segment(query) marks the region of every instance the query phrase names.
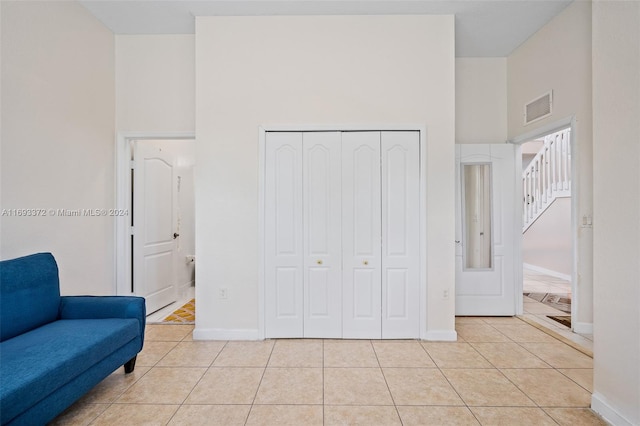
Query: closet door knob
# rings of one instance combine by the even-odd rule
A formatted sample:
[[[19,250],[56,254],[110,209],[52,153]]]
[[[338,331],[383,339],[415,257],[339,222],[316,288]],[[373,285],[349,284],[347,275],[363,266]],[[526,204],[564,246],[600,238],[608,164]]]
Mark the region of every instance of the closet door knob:
[[[320,265],[324,264],[323,263],[323,261],[321,260],[317,260],[317,264]]]
[[[363,260],[363,265],[368,265],[368,261],[366,259],[364,262]]]

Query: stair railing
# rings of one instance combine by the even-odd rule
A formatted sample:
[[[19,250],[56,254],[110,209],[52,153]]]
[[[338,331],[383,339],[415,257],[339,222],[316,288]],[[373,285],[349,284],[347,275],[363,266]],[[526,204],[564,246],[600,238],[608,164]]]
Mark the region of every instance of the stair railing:
[[[571,164],[570,129],[566,129],[559,132],[546,136],[542,147],[530,163],[523,171],[522,179],[523,189],[523,233],[531,226],[558,197],[571,197]]]

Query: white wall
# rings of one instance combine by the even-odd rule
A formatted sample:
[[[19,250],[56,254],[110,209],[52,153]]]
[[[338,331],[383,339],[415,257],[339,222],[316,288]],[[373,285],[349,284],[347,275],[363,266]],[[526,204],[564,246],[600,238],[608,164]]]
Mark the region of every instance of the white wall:
[[[116,127],[118,132],[174,133],[179,132],[193,132],[195,128],[195,35],[117,35],[116,41]]]
[[[523,235],[522,248],[522,259],[525,264],[555,272],[561,275],[571,276],[572,260],[571,210],[571,198],[558,198],[549,207],[527,230]]]
[[[456,58],[455,62],[456,66],[456,143],[464,144],[475,143],[485,144],[490,143],[504,143],[507,139],[507,58]]]
[[[114,35],[76,2],[4,2],[0,4],[2,11],[2,121],[1,125],[2,153],[2,209],[108,209],[114,207]],[[41,251],[51,251],[59,263],[62,294],[111,294],[115,293],[114,274],[114,217],[54,217],[48,212],[47,217],[1,217],[2,240],[0,246],[2,259],[6,259]]]
[[[595,303],[594,310],[594,392],[591,406],[615,425],[640,425],[640,220],[640,93],[640,2],[623,2],[595,1],[593,5],[593,56],[594,212],[594,280]]]
[[[573,177],[578,188],[571,194],[577,201],[577,218],[593,215],[592,198],[592,165],[591,54],[591,3],[586,1],[575,1],[510,55],[507,60],[508,100],[508,135],[510,139],[529,133],[563,119],[575,116],[576,127],[572,135],[577,172]],[[574,297],[578,309],[575,322],[582,331],[590,330],[593,322],[593,279],[592,275],[593,245],[592,227],[580,226],[576,234],[577,270]],[[524,104],[553,89],[553,115],[525,127],[523,123]]]
[[[196,218],[198,268],[196,272],[196,297],[198,313],[195,337],[210,338],[223,335],[257,337],[259,324],[258,169],[258,131],[260,125],[365,125],[418,124],[427,125],[428,225],[427,279],[428,293],[427,329],[435,336],[440,331],[452,334],[454,329],[454,299],[441,300],[444,288],[454,295],[454,157],[455,105],[454,20],[452,16],[335,16],[331,17],[209,17],[196,19]],[[217,286],[228,287],[228,300],[217,298]]]

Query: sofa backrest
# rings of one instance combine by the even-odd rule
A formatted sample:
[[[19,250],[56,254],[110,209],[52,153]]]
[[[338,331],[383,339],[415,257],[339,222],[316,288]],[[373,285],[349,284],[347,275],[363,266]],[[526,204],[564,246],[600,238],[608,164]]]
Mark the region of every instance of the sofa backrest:
[[[55,321],[58,317],[60,298],[58,268],[52,253],[39,253],[23,257],[0,262],[0,341],[4,341],[45,324]]]

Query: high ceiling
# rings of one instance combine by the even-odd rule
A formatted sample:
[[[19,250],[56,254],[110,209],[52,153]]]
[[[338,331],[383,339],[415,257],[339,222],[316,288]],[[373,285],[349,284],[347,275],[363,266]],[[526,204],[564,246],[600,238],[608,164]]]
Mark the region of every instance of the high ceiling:
[[[80,0],[81,4],[116,34],[187,34],[195,32],[195,16],[309,15],[378,15],[455,14],[456,48],[456,57],[505,57],[570,4],[572,0],[283,0],[279,1],[257,0]]]

